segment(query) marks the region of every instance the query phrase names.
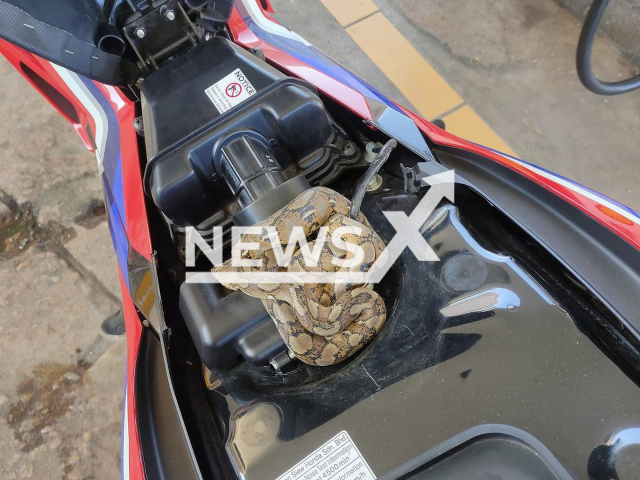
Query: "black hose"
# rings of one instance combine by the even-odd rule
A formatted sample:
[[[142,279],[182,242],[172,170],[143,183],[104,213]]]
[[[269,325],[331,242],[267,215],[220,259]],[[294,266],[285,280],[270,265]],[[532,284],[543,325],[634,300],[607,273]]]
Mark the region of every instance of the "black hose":
[[[595,75],[591,66],[591,59],[593,43],[600,23],[610,0],[594,0],[589,10],[582,29],[578,46],[577,55],[577,70],[579,78],[585,87],[596,94],[605,95],[615,95],[625,93],[635,89],[640,88],[640,74],[623,81],[613,82],[604,82],[599,80]]]
[[[119,30],[114,24],[108,23],[100,24],[97,30],[97,38],[98,36],[97,47],[103,52],[118,56],[122,56],[126,49],[126,43]]]
[[[392,151],[397,145],[397,140],[391,139],[383,146],[372,163],[357,184],[352,200],[349,215],[352,219],[357,219],[360,212],[362,202],[366,193],[367,187],[373,178],[388,159]]]

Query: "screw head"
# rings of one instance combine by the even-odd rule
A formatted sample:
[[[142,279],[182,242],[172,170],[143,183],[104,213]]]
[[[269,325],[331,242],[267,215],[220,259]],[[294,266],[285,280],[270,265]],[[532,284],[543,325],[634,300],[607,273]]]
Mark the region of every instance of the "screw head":
[[[349,142],[344,145],[343,150],[343,154],[348,156],[352,155],[356,153],[357,149],[355,144],[351,142]]]
[[[142,117],[137,117],[136,119],[135,117],[133,124],[134,128],[138,134],[144,136],[144,129]]]
[[[135,34],[137,37],[141,39],[145,37],[146,36],[146,32],[144,28],[140,27],[135,30]]]
[[[170,9],[166,11],[164,15],[165,19],[169,21],[172,21],[176,19],[176,15],[174,10],[170,10]]]

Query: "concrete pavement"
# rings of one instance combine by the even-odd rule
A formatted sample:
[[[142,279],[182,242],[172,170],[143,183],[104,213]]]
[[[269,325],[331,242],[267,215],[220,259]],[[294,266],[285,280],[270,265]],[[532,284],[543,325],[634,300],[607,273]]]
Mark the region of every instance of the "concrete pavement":
[[[0,341],[2,351],[0,371],[0,479],[119,479],[121,411],[126,352],[124,338],[105,337],[100,331],[101,321],[120,309],[120,292],[116,263],[101,202],[102,196],[94,155],[87,152],[71,128],[3,58],[0,62],[0,175]]]
[[[375,7],[446,82],[446,88],[453,90],[502,141],[520,157],[580,182],[640,211],[640,153],[640,91],[617,97],[600,97],[589,92],[580,84],[575,71],[575,52],[581,26],[578,20],[551,0],[479,0],[472,2],[461,0],[373,0]],[[325,6],[350,4],[333,0],[272,0],[280,20],[400,103],[409,104],[408,93],[384,75],[385,59],[369,58],[354,39],[353,29],[362,24],[371,24],[369,16],[344,28]],[[634,74],[636,69],[609,39],[602,37],[597,40],[594,50],[594,66],[597,72],[610,78],[623,78]],[[449,131],[481,143],[491,144],[485,128],[477,129],[477,119],[459,118],[461,110],[450,112]],[[442,91],[425,81],[423,96],[439,99]],[[413,102],[413,110],[418,110],[418,102]]]

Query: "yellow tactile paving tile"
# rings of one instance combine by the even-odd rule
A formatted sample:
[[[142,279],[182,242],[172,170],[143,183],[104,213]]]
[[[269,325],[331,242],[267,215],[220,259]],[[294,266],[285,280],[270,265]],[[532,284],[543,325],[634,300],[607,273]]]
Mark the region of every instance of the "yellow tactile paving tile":
[[[455,107],[463,102],[457,94],[384,15],[379,12],[345,29],[349,35],[376,65],[396,86],[412,104],[421,116],[427,119],[431,119]],[[350,2],[346,1],[342,5]]]
[[[320,0],[321,2],[334,17],[342,27],[344,27],[364,18],[378,11],[377,5],[371,0]]]
[[[470,106],[466,105],[443,118],[446,125],[446,130],[451,133],[460,137],[511,155],[516,155],[514,151],[494,132]]]

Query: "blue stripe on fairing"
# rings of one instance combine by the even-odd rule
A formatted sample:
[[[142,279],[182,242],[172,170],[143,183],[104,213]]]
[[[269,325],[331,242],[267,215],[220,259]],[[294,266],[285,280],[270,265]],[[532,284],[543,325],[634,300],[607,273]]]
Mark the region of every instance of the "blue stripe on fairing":
[[[542,171],[551,176],[562,180],[588,192],[601,199],[605,202],[610,203],[623,210],[640,219],[640,213],[625,205],[593,189],[545,168],[527,161],[499,151],[483,145],[476,144],[486,149],[515,161],[525,164],[525,165]]]
[[[115,111],[105,95],[100,91],[92,80],[79,76],[82,81],[106,116],[107,120],[107,137],[105,143],[105,151],[100,153],[102,158],[104,170],[101,177],[108,216],[109,229],[120,269],[128,290],[129,287],[128,262],[129,242],[126,233],[126,220],[122,168],[122,158],[119,125]]]
[[[346,69],[315,47],[301,42],[294,39],[281,36],[268,32],[259,26],[254,20],[241,2],[236,2],[236,6],[246,25],[258,38],[291,55],[362,94],[364,97],[376,100],[402,113],[397,106],[364,80]]]
[[[115,112],[110,102],[105,96],[97,87],[93,81],[84,77],[80,77],[93,96],[105,113],[108,125],[107,138],[105,144],[105,152],[100,152],[102,155],[103,167],[107,176],[107,180],[113,192],[115,201],[118,208],[123,225],[126,225],[126,220],[122,173],[121,167],[122,161],[122,156],[120,138],[119,123]]]
[[[122,223],[118,207],[114,199],[112,191],[106,177],[106,171],[102,175],[103,187],[105,195],[105,200],[108,212],[108,220],[109,228],[117,259],[124,281],[129,290],[128,259],[129,244],[125,229]]]
[[[126,228],[126,213],[124,201],[123,175],[122,170],[122,153],[119,149],[118,153],[117,162],[110,185],[111,185],[115,201],[119,211],[123,226]],[[107,144],[112,141],[109,137],[107,140]],[[107,173],[107,169],[105,167],[105,173]]]

